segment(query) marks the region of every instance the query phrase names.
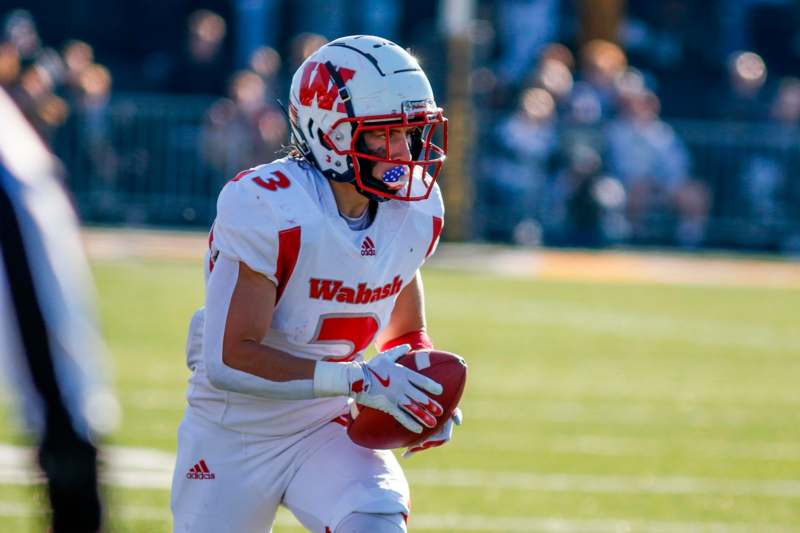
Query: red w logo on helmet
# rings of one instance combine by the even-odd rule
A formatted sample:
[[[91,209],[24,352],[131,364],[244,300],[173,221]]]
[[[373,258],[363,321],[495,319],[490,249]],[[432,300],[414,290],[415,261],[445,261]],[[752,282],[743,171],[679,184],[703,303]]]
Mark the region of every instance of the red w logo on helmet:
[[[333,81],[326,65],[314,61],[310,61],[305,64],[301,80],[299,99],[301,105],[310,106],[316,97],[317,105],[320,109],[331,111],[339,95],[338,87]],[[345,84],[354,77],[355,71],[344,67],[338,67],[336,70],[341,79]],[[346,112],[344,105],[341,101],[335,110],[342,113]]]

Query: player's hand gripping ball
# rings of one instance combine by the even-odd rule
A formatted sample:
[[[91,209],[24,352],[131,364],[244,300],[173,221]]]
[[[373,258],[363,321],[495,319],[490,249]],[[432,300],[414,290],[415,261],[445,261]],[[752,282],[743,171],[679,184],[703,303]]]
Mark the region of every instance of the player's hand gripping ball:
[[[397,363],[426,376],[442,385],[442,393],[438,395],[429,394],[443,407],[443,413],[438,417],[436,426],[424,429],[421,433],[415,433],[407,429],[392,416],[376,409],[359,405],[353,410],[353,419],[348,428],[348,434],[353,442],[361,446],[374,449],[392,449],[412,446],[417,443],[438,432],[450,419],[458,405],[465,387],[467,374],[467,365],[462,357],[448,352],[433,350],[420,350],[409,352],[399,358]]]

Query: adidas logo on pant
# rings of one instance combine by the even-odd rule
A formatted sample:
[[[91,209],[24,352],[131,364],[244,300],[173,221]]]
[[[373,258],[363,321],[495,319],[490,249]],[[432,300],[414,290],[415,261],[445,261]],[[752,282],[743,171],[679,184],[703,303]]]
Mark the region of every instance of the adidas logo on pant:
[[[186,475],[187,479],[194,479],[201,480],[208,479],[212,480],[215,479],[215,474],[210,471],[203,459],[193,466]]]

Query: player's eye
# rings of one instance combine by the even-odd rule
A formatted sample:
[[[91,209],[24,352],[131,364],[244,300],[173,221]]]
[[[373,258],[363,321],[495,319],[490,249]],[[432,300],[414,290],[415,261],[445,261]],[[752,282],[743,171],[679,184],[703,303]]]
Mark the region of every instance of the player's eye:
[[[416,136],[420,136],[421,135],[423,131],[422,127],[417,127],[413,128],[410,128],[410,129],[406,131],[406,136],[409,140]]]

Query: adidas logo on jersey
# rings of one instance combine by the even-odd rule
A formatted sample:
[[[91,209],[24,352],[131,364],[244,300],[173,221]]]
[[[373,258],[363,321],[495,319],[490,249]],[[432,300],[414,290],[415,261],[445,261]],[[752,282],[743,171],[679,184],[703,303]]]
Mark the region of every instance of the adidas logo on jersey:
[[[310,298],[319,300],[332,301],[334,300],[341,303],[360,304],[366,304],[378,301],[389,297],[399,293],[402,288],[402,279],[398,274],[390,283],[372,288],[368,288],[366,283],[359,283],[356,288],[348,287],[343,285],[343,281],[337,280],[310,278]]]
[[[361,251],[361,256],[376,256],[376,251],[375,244],[368,235],[364,240],[362,244]]]
[[[207,466],[204,460],[202,459],[190,469],[186,475],[187,479],[206,480],[206,479],[211,480],[215,479],[215,474],[210,471]]]

